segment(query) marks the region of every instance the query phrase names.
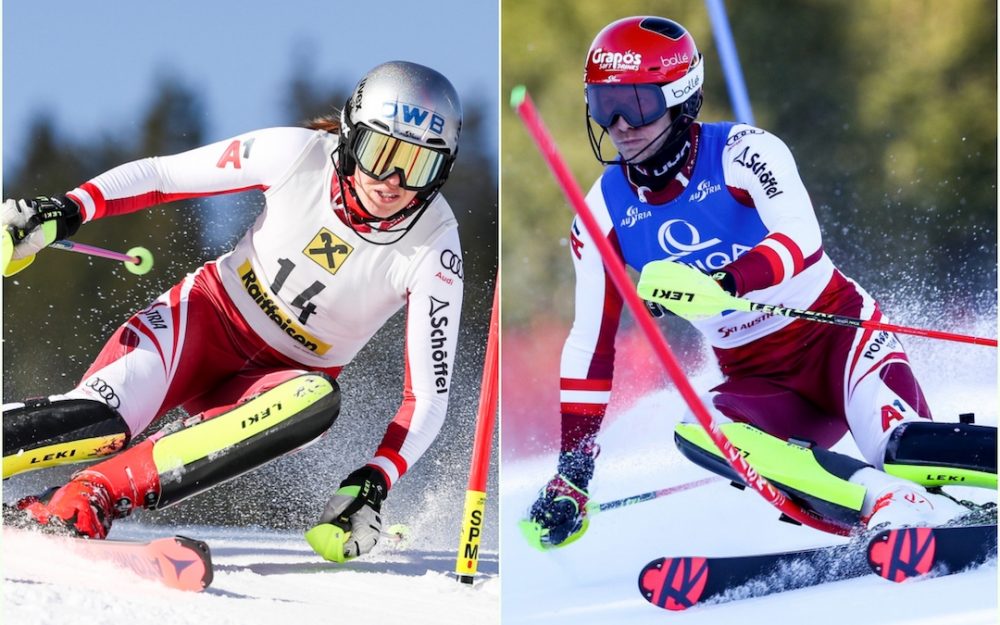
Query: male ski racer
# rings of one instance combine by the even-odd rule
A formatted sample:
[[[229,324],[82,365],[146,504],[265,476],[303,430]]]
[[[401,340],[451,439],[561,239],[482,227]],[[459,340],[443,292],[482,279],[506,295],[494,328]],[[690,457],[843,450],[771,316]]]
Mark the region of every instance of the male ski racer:
[[[823,250],[819,225],[789,149],[775,135],[745,124],[695,122],[702,102],[704,63],[691,35],[678,23],[658,17],[632,17],[613,22],[598,34],[589,51],[585,72],[588,131],[596,158],[608,166],[585,198],[607,238],[628,265],[640,272],[650,261],[670,260],[713,275],[722,290],[757,301],[886,321],[876,302],[856,283],[842,274]],[[960,475],[963,483],[996,487],[996,429],[960,424],[936,424],[899,341],[892,333],[848,329],[766,314],[734,312],[692,322],[712,345],[725,379],[703,398],[732,443],[753,455],[755,468],[800,503],[842,524],[943,523],[968,511],[953,500],[888,474],[897,473],[933,486]],[[557,474],[545,485],[522,527],[539,548],[561,545],[581,537],[587,526],[588,488],[598,450],[595,442],[613,384],[614,345],[622,304],[592,240],[579,221],[573,221],[570,242],[576,274],[575,321],[561,355],[561,446]],[[699,426],[681,422],[674,436],[682,452],[696,463],[738,480]],[[826,450],[850,431],[867,463]],[[807,440],[812,449],[782,443]]]
[[[319,521],[330,533],[319,552],[338,561],[366,553],[379,541],[381,502],[391,487],[427,449],[443,425],[449,394],[462,299],[461,251],[454,214],[439,192],[455,160],[462,118],[458,95],[446,77],[429,68],[406,61],[380,64],[360,80],[340,116],[317,119],[307,128],[271,128],[246,134],[174,156],[144,159],[114,168],[60,197],[5,202],[4,231],[16,243],[7,272],[22,269],[47,243],[72,235],[81,224],[174,200],[257,189],[265,194],[266,208],[234,250],[200,268],[129,320],[112,336],[76,388],[64,394],[4,406],[4,476],[43,465],[52,457],[92,458],[119,450],[168,410],[181,405],[193,416],[181,430],[166,428],[116,456],[81,471],[49,498],[20,501],[20,514],[34,523],[96,538],[105,538],[113,520],[140,506],[158,509],[222,482],[313,440],[330,426],[339,413],[338,373],[398,309],[407,305],[404,400],[369,463],[351,473],[332,496]]]

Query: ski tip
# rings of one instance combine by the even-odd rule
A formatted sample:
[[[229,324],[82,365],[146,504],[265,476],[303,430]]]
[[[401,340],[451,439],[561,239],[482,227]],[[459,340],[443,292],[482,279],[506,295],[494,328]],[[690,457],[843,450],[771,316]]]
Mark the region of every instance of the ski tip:
[[[931,572],[935,563],[936,542],[933,527],[912,527],[910,528],[888,529],[880,531],[870,540],[867,555],[869,564],[874,572],[885,579],[895,582],[902,582],[908,579],[925,575]]]
[[[685,610],[699,603],[708,581],[708,565],[705,558],[695,557],[681,557],[679,558],[659,558],[648,563],[640,572],[638,578],[638,585],[640,592],[647,601],[660,608],[675,611]]]

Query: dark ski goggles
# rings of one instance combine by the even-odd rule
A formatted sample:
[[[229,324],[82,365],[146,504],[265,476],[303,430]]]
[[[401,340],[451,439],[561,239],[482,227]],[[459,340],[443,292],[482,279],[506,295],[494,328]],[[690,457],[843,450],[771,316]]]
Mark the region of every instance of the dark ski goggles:
[[[587,84],[586,89],[587,104],[591,118],[599,125],[605,128],[612,126],[616,118],[620,116],[632,127],[639,127],[647,125],[662,117],[668,110],[667,103],[661,87],[655,84]]]
[[[385,180],[397,172],[400,177],[400,186],[405,189],[419,191],[433,184],[440,176],[447,161],[447,153],[412,143],[376,131],[360,124],[355,130],[356,136],[353,142],[353,152],[358,167],[367,175],[378,180]]]

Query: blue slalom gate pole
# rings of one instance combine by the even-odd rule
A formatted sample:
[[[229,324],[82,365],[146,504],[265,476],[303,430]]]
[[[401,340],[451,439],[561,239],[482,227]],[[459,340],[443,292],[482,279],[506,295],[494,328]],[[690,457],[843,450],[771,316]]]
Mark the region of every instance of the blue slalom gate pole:
[[[736,121],[751,125],[755,125],[754,119],[747,90],[724,3],[724,0],[705,0],[716,44]]]

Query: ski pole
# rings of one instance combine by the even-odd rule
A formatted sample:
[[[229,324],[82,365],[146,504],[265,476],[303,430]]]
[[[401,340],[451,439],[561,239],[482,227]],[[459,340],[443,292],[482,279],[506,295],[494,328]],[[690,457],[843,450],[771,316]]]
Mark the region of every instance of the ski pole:
[[[143,275],[149,272],[153,265],[153,256],[149,250],[140,246],[129,249],[126,253],[122,253],[64,239],[53,242],[50,246],[56,249],[80,253],[92,256],[110,259],[122,262],[128,271],[137,275]]]
[[[518,86],[512,91],[511,104],[521,119],[564,193],[590,235],[603,260],[608,275],[649,342],[660,362],[701,425],[739,477],[787,517],[816,529],[840,535],[849,535],[854,527],[826,519],[811,511],[803,508],[787,497],[757,472],[721,431],[688,379],[669,346],[640,299],[621,259],[604,236],[598,223],[587,204],[583,194],[546,128],[524,86]]]
[[[651,262],[643,268],[637,288],[640,297],[657,303],[688,320],[710,317],[728,310],[765,313],[848,327],[884,331],[987,346],[997,347],[997,340],[926,329],[909,327],[816,311],[795,309],[769,304],[757,303],[731,295],[718,286],[714,279],[685,264],[663,260]]]
[[[665,496],[681,492],[724,480],[724,478],[716,476],[711,476],[661,489],[602,503],[590,502],[587,506],[587,512],[591,515],[601,512],[648,501]]]

